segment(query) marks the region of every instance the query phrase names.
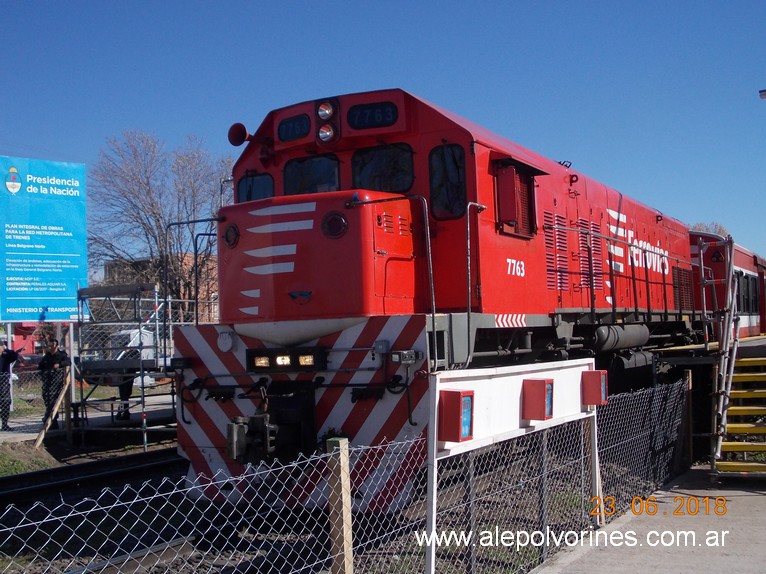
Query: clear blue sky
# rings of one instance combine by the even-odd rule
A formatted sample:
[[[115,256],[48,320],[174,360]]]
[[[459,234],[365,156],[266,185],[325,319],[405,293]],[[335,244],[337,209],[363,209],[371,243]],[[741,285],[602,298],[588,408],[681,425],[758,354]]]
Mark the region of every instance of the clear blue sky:
[[[280,2],[232,1],[4,1],[0,39],[3,80],[0,92],[0,155],[94,164],[107,139],[128,130],[147,131],[175,148],[189,133],[203,138],[213,155],[237,155],[225,138],[229,125],[240,120],[253,130],[270,109],[315,98],[370,89],[400,87],[477,122],[522,145],[557,160],[570,160],[576,169],[688,223],[717,221],[727,227],[738,242],[766,256],[766,102],[757,96],[766,86],[766,3],[762,0],[645,0],[383,1]]]

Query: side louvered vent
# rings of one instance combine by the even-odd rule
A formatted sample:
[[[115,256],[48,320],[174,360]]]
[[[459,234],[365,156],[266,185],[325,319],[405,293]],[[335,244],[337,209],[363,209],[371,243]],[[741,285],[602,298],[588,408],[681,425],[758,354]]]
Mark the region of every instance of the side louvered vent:
[[[526,236],[531,236],[533,229],[531,203],[531,197],[534,186],[534,181],[531,176],[517,172],[517,185],[519,209],[518,225],[517,232]]]
[[[381,225],[383,232],[388,233],[394,233],[395,231],[394,218],[392,214],[384,213],[378,217],[382,218],[381,219]]]
[[[399,235],[404,237],[408,237],[412,235],[412,227],[409,218],[398,216],[398,227]]]
[[[582,218],[578,220],[578,227],[581,231],[579,234],[579,251],[581,282],[583,288],[601,290],[603,290],[603,241],[600,235],[600,225]],[[589,257],[588,250],[588,243],[590,239],[592,251],[592,257]],[[588,231],[591,234],[589,238]]]
[[[567,251],[567,232],[563,228],[567,222],[565,217],[544,211],[543,216],[545,230],[546,262],[546,280],[547,288],[551,290],[567,290],[569,282]]]
[[[384,212],[378,216],[379,218],[379,225],[384,233],[395,234],[404,237],[408,237],[412,235],[412,232],[409,218]]]
[[[675,308],[679,310],[692,310],[693,302],[692,271],[676,267],[672,267],[672,274],[674,301]]]
[[[603,268],[604,262],[603,243],[603,239],[601,235],[601,226],[597,223],[591,222],[593,258],[593,268],[594,288],[598,290],[603,290],[604,286],[604,272]]]
[[[543,213],[545,248],[546,270],[546,281],[548,290],[556,290],[555,260],[555,239],[554,232],[552,228],[554,224],[554,217],[552,213],[546,211]]]

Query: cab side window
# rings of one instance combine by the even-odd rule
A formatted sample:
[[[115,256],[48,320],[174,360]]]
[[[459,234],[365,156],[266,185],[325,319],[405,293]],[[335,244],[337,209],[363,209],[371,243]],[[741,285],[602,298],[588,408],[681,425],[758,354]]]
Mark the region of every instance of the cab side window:
[[[433,149],[429,156],[430,203],[432,216],[436,219],[442,220],[460,218],[465,214],[466,206],[466,185],[465,152],[461,146],[453,144],[443,144]]]

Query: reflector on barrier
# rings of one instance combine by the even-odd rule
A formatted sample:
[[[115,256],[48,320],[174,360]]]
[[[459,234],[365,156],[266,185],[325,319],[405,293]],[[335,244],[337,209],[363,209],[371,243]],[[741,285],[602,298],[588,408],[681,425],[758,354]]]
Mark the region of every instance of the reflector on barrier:
[[[583,371],[581,377],[581,387],[582,405],[586,406],[595,405],[605,405],[608,401],[608,395],[607,370],[591,370],[589,371]]]
[[[473,439],[473,414],[474,390],[440,390],[439,397],[438,441],[462,442]]]
[[[544,379],[524,379],[522,389],[522,419],[529,420],[547,420],[553,417],[553,379],[548,378]]]

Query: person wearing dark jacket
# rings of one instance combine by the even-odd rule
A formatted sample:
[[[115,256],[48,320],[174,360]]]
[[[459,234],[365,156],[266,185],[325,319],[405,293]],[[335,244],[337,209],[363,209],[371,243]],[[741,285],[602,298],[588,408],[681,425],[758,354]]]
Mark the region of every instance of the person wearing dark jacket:
[[[9,431],[14,430],[9,427],[8,420],[10,415],[11,399],[11,383],[10,379],[11,371],[11,366],[18,358],[18,354],[7,346],[7,342],[3,340],[0,344],[2,347],[2,352],[0,352],[0,430],[5,431]]]
[[[65,351],[58,346],[58,341],[54,339],[50,341],[45,353],[38,366],[41,373],[42,381],[42,396],[46,409],[45,415],[43,421],[53,416],[50,429],[58,429],[58,412],[53,413],[56,402],[65,382],[65,369],[70,363],[69,357]]]

